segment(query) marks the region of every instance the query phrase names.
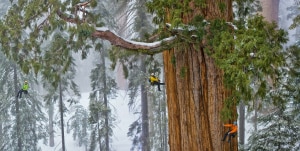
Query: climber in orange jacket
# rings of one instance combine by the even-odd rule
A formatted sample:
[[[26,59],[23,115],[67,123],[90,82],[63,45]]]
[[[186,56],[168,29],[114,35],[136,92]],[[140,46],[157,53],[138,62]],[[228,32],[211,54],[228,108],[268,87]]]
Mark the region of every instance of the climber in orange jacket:
[[[232,137],[236,137],[235,136],[238,130],[237,122],[232,123],[234,124],[224,124],[224,127],[229,127],[230,128],[229,131],[226,132],[222,140],[222,141],[226,141],[225,140],[228,134],[229,136],[228,142],[230,142]]]

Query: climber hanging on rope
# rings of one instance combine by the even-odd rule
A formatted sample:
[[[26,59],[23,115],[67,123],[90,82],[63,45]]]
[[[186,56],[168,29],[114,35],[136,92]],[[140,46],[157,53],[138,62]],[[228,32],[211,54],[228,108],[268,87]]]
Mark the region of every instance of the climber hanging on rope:
[[[238,130],[237,122],[236,121],[232,124],[224,124],[224,127],[229,127],[229,131],[226,132],[222,140],[222,141],[226,141],[225,140],[228,134],[229,136],[228,142],[230,142],[232,137],[236,137],[235,136]]]
[[[152,86],[155,85],[159,86],[158,87],[158,91],[161,91],[160,86],[161,85],[165,85],[165,83],[161,83],[159,79],[157,79],[159,78],[155,76],[154,73],[151,73],[150,78],[149,76],[149,81]]]
[[[22,93],[25,92],[23,93],[28,94],[28,87],[29,89],[28,83],[29,82],[25,81],[21,89],[21,91],[20,89],[17,95],[17,97],[22,98]]]

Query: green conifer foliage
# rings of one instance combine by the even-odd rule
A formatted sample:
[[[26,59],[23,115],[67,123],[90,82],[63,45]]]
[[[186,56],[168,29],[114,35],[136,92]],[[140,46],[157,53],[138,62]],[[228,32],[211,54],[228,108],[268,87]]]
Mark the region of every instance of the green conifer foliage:
[[[116,88],[117,86],[114,80],[110,75],[110,73],[107,69],[107,61],[105,60],[107,55],[106,49],[101,48],[104,43],[100,42],[96,46],[96,50],[99,51],[100,59],[97,59],[97,64],[96,62],[95,68],[92,69],[90,77],[91,81],[92,92],[90,93],[89,116],[89,121],[91,129],[93,135],[91,135],[90,148],[94,148],[98,145],[101,150],[110,150],[111,142],[111,138],[113,134],[113,130],[115,118],[110,103],[110,99],[114,98],[116,94]]]
[[[278,150],[295,151],[300,149],[299,143],[300,141],[298,134],[300,130],[300,126],[298,122],[291,115],[290,108],[285,109],[283,108],[279,108],[265,116],[259,118],[259,123],[262,128],[252,134],[249,139],[249,147],[247,150],[255,151],[260,150]]]
[[[69,133],[72,129],[73,135],[73,139],[78,141],[79,146],[85,146],[86,149],[88,145],[88,139],[89,141],[88,134],[89,127],[88,116],[88,112],[83,106],[79,105],[75,105],[72,109],[75,110],[74,113],[74,115],[68,120],[68,124],[70,127],[68,130]]]
[[[16,64],[12,61],[6,58],[1,51],[0,56],[0,70],[1,68],[0,81],[1,85],[0,90],[1,99],[0,102],[0,130],[1,134],[0,141],[0,150],[38,150],[38,141],[46,139],[46,119],[45,115],[42,110],[44,104],[40,101],[40,97],[35,90],[35,82],[36,80],[31,71],[28,76],[24,76],[18,68],[15,68]],[[23,92],[22,98],[16,98],[17,93],[21,88],[24,79],[29,80],[29,94],[24,94]],[[19,139],[23,142],[21,146],[16,145]],[[15,80],[13,74],[17,75]],[[18,102],[18,111],[17,109],[17,100]],[[15,87],[15,82],[18,87]]]
[[[257,132],[252,133],[249,139],[249,150],[288,150],[295,151],[300,149],[299,145],[300,141],[298,134],[300,130],[299,115],[300,115],[299,110],[299,89],[298,85],[299,79],[299,63],[300,55],[299,50],[300,50],[298,45],[294,45],[285,50],[286,64],[280,68],[280,76],[278,77],[278,81],[274,86],[272,90],[267,95],[264,102],[269,103],[273,103],[273,110],[265,115],[259,116],[259,123],[260,127]]]
[[[98,20],[99,16],[98,12],[90,13],[83,13],[86,15],[75,14],[74,21],[79,23],[76,27],[64,21],[59,17],[71,15],[63,12],[70,11],[74,12],[79,1],[71,1],[69,0],[62,2],[58,0],[45,1],[37,0],[19,0],[15,3],[13,3],[7,13],[0,22],[0,30],[1,36],[0,41],[4,54],[18,63],[24,73],[28,73],[32,69],[36,75],[40,73],[48,79],[56,86],[59,79],[57,74],[53,73],[53,64],[50,68],[51,61],[49,61],[49,54],[60,56],[55,58],[56,66],[62,66],[60,73],[64,73],[70,64],[70,57],[69,57],[71,50],[77,52],[82,51],[82,58],[85,58],[91,46],[86,42],[91,40],[91,34],[94,30],[94,27],[89,25],[90,21],[99,25],[102,23]],[[97,1],[92,0],[89,7],[93,8],[97,6]],[[80,22],[84,19],[87,22]]]
[[[184,48],[186,43],[190,43],[202,45],[205,39],[207,42],[205,46],[206,53],[213,57],[218,67],[224,71],[224,82],[226,87],[232,91],[232,95],[226,100],[227,104],[222,115],[224,120],[232,116],[230,112],[232,105],[236,104],[239,100],[252,101],[254,97],[264,97],[271,87],[271,83],[267,81],[271,78],[275,80],[279,73],[278,68],[284,64],[284,57],[282,51],[282,44],[287,42],[287,32],[277,27],[276,23],[267,23],[262,16],[253,14],[255,8],[260,9],[256,0],[238,0],[233,3],[234,7],[238,9],[234,12],[236,16],[231,24],[220,19],[210,20],[205,20],[204,15],[198,14],[190,21],[186,22],[180,19],[187,12],[191,11],[188,5],[191,1],[190,0],[180,1],[165,1],[155,0],[147,3],[148,8],[151,13],[155,13],[154,22],[160,26],[159,30],[162,31],[167,35],[172,35],[172,31],[177,31],[180,40],[174,42],[176,46]],[[195,6],[206,8],[205,1],[195,1]],[[257,86],[258,92],[250,84],[254,82]],[[164,23],[172,24],[167,31]],[[218,7],[225,7],[221,2]],[[168,14],[168,19],[165,14]],[[183,30],[178,32],[178,29]]]

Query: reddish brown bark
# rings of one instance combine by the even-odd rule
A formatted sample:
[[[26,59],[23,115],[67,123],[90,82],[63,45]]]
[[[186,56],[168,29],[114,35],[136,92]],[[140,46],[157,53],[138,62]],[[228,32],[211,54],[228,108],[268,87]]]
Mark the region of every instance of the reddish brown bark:
[[[226,130],[222,127],[223,123],[220,118],[221,110],[223,106],[223,101],[229,94],[224,88],[223,83],[222,72],[214,64],[213,59],[205,54],[202,50],[196,51],[191,47],[183,51],[173,50],[164,52],[164,62],[168,103],[169,125],[170,140],[169,141],[171,151],[196,151],[200,150],[215,151],[229,150],[229,143],[222,142],[221,139]],[[234,150],[237,150],[237,141],[235,138],[232,143]],[[183,68],[186,68],[186,76],[180,76]],[[174,65],[170,59],[174,57],[176,58],[176,62]]]
[[[168,99],[169,131],[169,142],[171,151],[214,151],[237,150],[237,139],[232,140],[232,147],[230,150],[230,144],[226,142],[221,141],[223,135],[227,129],[224,129],[220,115],[223,107],[225,98],[229,96],[231,92],[224,88],[223,79],[223,72],[217,68],[214,61],[211,57],[204,53],[204,49],[196,50],[193,44],[187,44],[184,46],[177,47],[169,51],[163,52],[167,95]],[[193,14],[187,14],[183,17],[183,21],[188,22],[198,13],[202,14],[208,21],[217,18],[222,18],[228,21],[232,20],[232,0],[220,0],[217,2],[224,2],[226,5],[225,13],[220,11],[218,4],[214,1],[207,1],[207,7],[199,9],[193,7],[193,3],[190,3],[190,7],[194,10]]]

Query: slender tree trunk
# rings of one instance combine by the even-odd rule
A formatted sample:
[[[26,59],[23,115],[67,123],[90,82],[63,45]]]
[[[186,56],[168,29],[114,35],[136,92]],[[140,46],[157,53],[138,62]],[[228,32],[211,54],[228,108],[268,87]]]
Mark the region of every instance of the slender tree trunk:
[[[142,132],[141,136],[142,144],[142,151],[150,151],[149,138],[149,124],[148,109],[148,105],[147,92],[145,86],[145,84],[141,84],[141,104],[142,122]],[[143,73],[146,73],[146,69],[145,65],[143,61],[141,61],[141,69]],[[143,55],[141,58],[141,60],[145,60]]]
[[[160,99],[159,104],[159,113],[160,121],[159,119],[160,123],[160,132],[161,130],[160,134],[161,138],[160,142],[161,146],[161,151],[168,151],[168,132],[167,125],[168,127],[167,111],[167,107],[166,100],[167,100],[165,92],[166,92],[164,88],[163,90],[162,88],[163,94],[162,93],[163,99]],[[165,81],[164,77],[163,76],[162,81]]]
[[[64,115],[63,111],[64,113],[63,106],[62,93],[62,89],[61,82],[59,82],[59,89],[60,95],[59,99],[60,111],[61,129],[61,133],[62,137],[61,135],[62,141],[62,151],[65,151],[65,144],[64,129],[64,122],[63,113]]]
[[[49,107],[49,112],[48,110],[49,118],[49,146],[52,147],[55,145],[54,140],[54,136],[53,121],[54,109],[53,102],[50,102]]]
[[[155,103],[154,105],[153,101],[158,101],[152,96],[154,95],[149,95],[149,93],[147,93],[147,99],[149,100],[148,103],[148,115],[149,131],[149,145],[153,148],[154,141],[160,141],[160,138],[155,140],[153,138],[155,137],[152,137],[156,134],[158,134],[160,136],[162,135],[160,135],[161,133],[160,132],[158,133],[158,129],[157,128],[156,130],[154,125],[158,123],[155,122],[155,118],[157,118],[157,116],[155,114]],[[160,123],[157,125],[161,125]],[[151,137],[152,139],[150,139]]]
[[[239,132],[238,130],[239,136],[239,144],[243,146],[244,146],[245,142],[245,106],[243,101],[241,101],[239,107],[239,125],[238,123]]]
[[[162,110],[163,114],[163,132],[165,132],[161,135],[163,135],[163,151],[168,151],[168,131],[167,127],[168,125],[167,112],[166,107],[167,109],[166,102],[163,102],[163,112]],[[162,100],[167,100],[165,97],[165,95],[164,95],[164,99]]]
[[[257,132],[257,125],[258,111],[258,101],[257,99],[254,103],[254,117],[253,121],[254,125],[254,132]]]
[[[38,151],[38,146],[37,148],[38,140],[37,134],[36,131],[36,126],[37,128],[36,124],[37,126],[36,121],[35,119],[32,124],[31,122],[32,126],[31,129],[33,137],[32,139],[34,140],[34,151]],[[32,110],[35,111],[36,109],[36,103],[33,103],[32,106]]]
[[[17,141],[18,151],[22,151],[22,142],[20,129],[21,125],[20,120],[19,103],[18,97],[16,97],[15,101],[16,103],[16,125]],[[17,68],[15,64],[13,68],[14,74],[14,79],[15,93],[16,95],[14,96],[17,96],[19,90],[17,83],[18,80],[17,75]]]
[[[105,110],[104,114],[105,118],[105,145],[106,151],[109,151],[109,143],[110,145],[109,140],[109,117],[108,112],[109,112],[108,108],[109,110],[108,103],[107,94],[106,90],[108,89],[107,86],[106,81],[107,83],[106,78],[106,73],[105,69],[106,67],[105,60],[105,56],[103,51],[104,50],[100,51],[101,58],[101,62],[103,69],[101,70],[105,73],[103,73],[103,78],[102,80],[105,92],[103,93]]]
[[[100,125],[99,121],[97,125],[98,131],[98,139],[99,143],[98,141],[99,145],[99,151],[102,151],[102,142],[101,144],[102,135],[100,133]]]
[[[227,143],[221,141],[223,135],[226,131],[220,116],[224,104],[224,100],[230,95],[230,91],[225,89],[223,81],[223,73],[215,64],[214,60],[206,54],[203,47],[195,46],[192,44],[187,44],[176,47],[172,50],[163,52],[164,60],[164,65],[168,103],[169,137],[170,151],[214,151],[237,150],[237,137],[234,138],[231,143]],[[228,21],[232,21],[232,0],[220,0],[225,6],[226,10],[224,12],[220,12],[218,3],[214,1],[206,1],[206,6],[199,11],[208,20],[216,18],[222,18]],[[191,9],[194,10],[193,13],[183,14],[182,20],[188,23],[197,12],[197,8],[193,8],[193,4],[190,3]],[[236,108],[232,109],[236,112]],[[201,48],[196,50],[195,48]],[[171,61],[175,59],[177,61]]]
[[[2,118],[0,116],[0,141],[4,140],[3,139],[3,127]]]

